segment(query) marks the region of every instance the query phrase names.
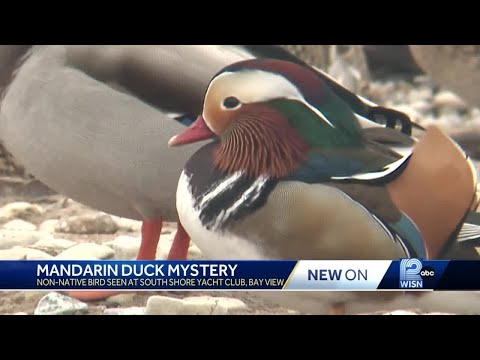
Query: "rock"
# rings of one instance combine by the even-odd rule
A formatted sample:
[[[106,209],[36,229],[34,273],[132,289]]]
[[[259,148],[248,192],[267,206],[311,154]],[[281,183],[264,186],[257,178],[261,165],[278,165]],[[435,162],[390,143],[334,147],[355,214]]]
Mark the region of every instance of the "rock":
[[[473,120],[476,119],[480,119],[480,109],[478,108],[471,108],[470,112],[470,116]]]
[[[205,259],[205,257],[201,251],[195,244],[191,243],[191,244],[188,250],[188,259],[193,260],[200,260]]]
[[[451,108],[444,108],[439,111],[439,117],[437,121],[437,122],[440,126],[444,126],[446,128],[455,128],[462,125],[463,119],[463,118],[455,109]]]
[[[217,308],[224,308],[227,313],[232,313],[243,310],[246,310],[248,307],[244,302],[236,298],[224,297],[197,296],[196,296],[197,297],[191,297],[186,299],[186,302],[193,304],[206,303],[211,303],[212,305],[216,304]]]
[[[2,291],[1,293],[0,291],[0,296],[5,297],[2,300],[10,298],[7,300],[6,304],[11,303],[20,304],[24,303],[26,298],[25,294],[29,293],[27,292],[29,291]],[[10,310],[9,306],[7,309]],[[44,295],[44,294],[45,293],[41,294]],[[37,301],[32,301],[35,302]],[[0,304],[2,303],[1,301]]]
[[[140,232],[141,230],[142,222],[140,221],[120,217],[116,216],[111,216],[113,220],[116,224],[119,231],[132,232]]]
[[[409,90],[408,95],[408,101],[411,103],[418,101],[425,101],[430,102],[433,96],[433,92],[432,88],[424,86],[420,86],[422,87],[415,87]]]
[[[45,297],[45,291],[24,291],[20,292],[23,294],[23,301],[26,302],[38,302],[44,295]]]
[[[417,75],[413,77],[413,85],[416,86],[421,86],[428,87],[432,89],[434,89],[438,87],[438,86],[435,81],[428,76],[429,75],[421,74],[417,74]]]
[[[114,251],[110,248],[106,246],[101,245],[94,243],[81,243],[76,245],[69,248],[58,255],[56,257],[57,260],[91,260],[106,259],[114,257]]]
[[[26,256],[27,256],[26,252],[26,248],[18,247],[12,247],[14,248],[4,250],[0,250],[0,260],[26,260]]]
[[[426,313],[421,315],[454,315],[456,314],[447,313],[437,312],[434,312],[430,313]]]
[[[14,313],[7,313],[3,315],[29,315],[28,313],[24,312],[16,312]],[[0,315],[2,315],[1,313]]]
[[[164,234],[176,233],[177,228],[177,224],[174,222],[164,222],[162,228],[161,234],[163,235]]]
[[[133,304],[136,296],[136,294],[132,293],[126,293],[124,294],[120,294],[112,296],[106,299],[106,303],[107,307],[116,307],[120,306],[125,307]]]
[[[368,94],[371,99],[380,103],[384,103],[388,98],[389,100],[389,95],[395,91],[395,87],[394,83],[389,81],[390,82],[372,82],[369,87],[368,92]]]
[[[13,247],[13,248],[5,250],[0,250],[0,259],[3,260],[50,260],[54,257],[44,252],[36,249],[27,248],[18,246]]]
[[[420,100],[411,103],[410,106],[413,110],[422,114],[425,114],[431,111],[433,106],[432,106],[431,102],[429,102],[424,100]]]
[[[36,231],[21,231],[2,229],[0,232],[0,249],[6,249],[11,248],[15,246],[23,246],[25,247],[36,243],[42,240],[49,240],[53,239],[52,235],[44,232]]]
[[[119,228],[110,215],[101,213],[97,214],[90,214],[73,216],[65,220],[61,220],[58,224],[55,230],[58,232],[78,234],[114,234]]]
[[[115,259],[122,260],[128,260],[135,259],[139,250],[141,241],[140,238],[133,237],[129,236],[122,235],[117,237],[112,241],[105,243],[104,245],[109,247],[113,249],[115,253]]]
[[[19,219],[15,219],[8,222],[3,225],[3,229],[11,230],[24,231],[32,231],[36,230],[36,226],[33,224],[29,222]]]
[[[58,255],[65,250],[77,244],[77,243],[69,240],[63,239],[52,238],[48,239],[42,239],[29,247],[43,251],[54,256]]]
[[[164,234],[160,236],[160,240],[158,245],[157,248],[156,259],[159,260],[163,260],[167,259],[168,255],[169,252],[172,245],[175,234],[176,233],[167,233],[169,234]]]
[[[247,308],[246,304],[240,300],[232,298],[203,296],[190,297],[183,299],[179,299],[163,296],[152,296],[147,300],[146,311],[146,315],[223,315]]]
[[[80,312],[86,312],[88,309],[88,305],[85,303],[67,296],[55,292],[51,292],[41,298],[35,310],[34,311],[34,315],[71,315],[76,314]]]
[[[408,95],[410,91],[411,91],[413,87],[410,83],[400,79],[395,81],[389,80],[385,84],[392,83],[393,87],[393,91],[384,96],[384,100],[380,103],[385,106],[388,104],[396,105],[394,104],[409,104],[409,100]]]
[[[183,305],[184,303],[182,299],[173,298],[164,296],[150,296],[147,301],[145,313],[147,315],[176,315],[183,314]]]
[[[53,256],[43,251],[36,249],[27,248],[26,256],[26,260],[49,260],[53,259]]]
[[[103,313],[105,315],[145,315],[145,307],[128,307],[126,308],[115,308],[105,309]]]
[[[447,107],[452,108],[458,110],[462,110],[466,109],[466,105],[464,101],[458,96],[450,91],[444,91],[446,90],[438,92],[435,96],[434,95],[433,102],[434,106],[439,107]]]
[[[27,202],[14,202],[6,205],[0,208],[0,222],[5,222],[16,218],[28,221],[43,214],[45,212],[43,208],[39,205],[31,204]]]
[[[419,310],[393,310],[395,311],[385,312],[387,313],[382,313],[382,315],[455,315],[453,314],[439,312],[423,313]]]
[[[59,220],[57,219],[50,219],[45,221],[40,224],[39,229],[40,231],[44,231],[52,234],[54,233],[57,226],[58,226]]]
[[[417,312],[402,310],[394,310],[396,311],[386,312],[388,313],[383,313],[383,315],[418,315],[418,313]]]

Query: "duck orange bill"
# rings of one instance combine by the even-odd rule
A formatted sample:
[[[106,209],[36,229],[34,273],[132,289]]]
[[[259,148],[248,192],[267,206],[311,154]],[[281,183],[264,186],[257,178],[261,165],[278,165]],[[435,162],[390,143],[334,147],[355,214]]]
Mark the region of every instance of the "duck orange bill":
[[[202,116],[198,116],[195,122],[190,125],[189,127],[179,134],[174,136],[169,140],[168,145],[173,147],[181,145],[188,144],[212,138],[217,135],[209,129],[204,120]]]

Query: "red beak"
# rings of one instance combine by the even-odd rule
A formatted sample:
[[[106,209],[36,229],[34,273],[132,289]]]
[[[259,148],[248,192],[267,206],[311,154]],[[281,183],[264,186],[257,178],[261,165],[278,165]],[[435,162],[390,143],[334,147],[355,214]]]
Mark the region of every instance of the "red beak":
[[[179,134],[174,136],[169,140],[168,145],[172,147],[196,142],[209,139],[218,136],[209,129],[204,120],[202,116],[198,116],[195,122],[190,125],[189,127]]]

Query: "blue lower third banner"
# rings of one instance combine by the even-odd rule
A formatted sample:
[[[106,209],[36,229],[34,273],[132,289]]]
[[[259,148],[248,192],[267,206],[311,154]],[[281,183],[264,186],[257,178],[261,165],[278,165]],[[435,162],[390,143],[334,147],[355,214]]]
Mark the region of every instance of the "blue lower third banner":
[[[0,290],[143,290],[147,291],[162,290],[272,290],[297,291],[361,291],[384,290],[402,291],[419,290],[480,290],[480,261],[423,261],[419,259],[402,259],[393,261],[322,261],[312,260],[288,261],[120,261],[0,261]]]

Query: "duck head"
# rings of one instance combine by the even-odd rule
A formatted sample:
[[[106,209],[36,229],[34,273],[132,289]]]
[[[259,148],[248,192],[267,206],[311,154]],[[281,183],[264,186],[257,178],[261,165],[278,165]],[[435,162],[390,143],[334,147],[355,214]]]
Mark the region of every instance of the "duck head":
[[[253,176],[267,175],[274,178],[281,178],[291,173],[304,161],[312,148],[352,148],[362,146],[365,141],[360,124],[347,104],[330,90],[326,83],[309,68],[288,61],[264,59],[254,59],[235,63],[225,68],[213,77],[206,92],[202,115],[187,129],[169,141],[169,146],[178,146],[212,138],[216,138],[219,144],[214,154],[215,165],[221,170],[227,172],[243,171]]]

